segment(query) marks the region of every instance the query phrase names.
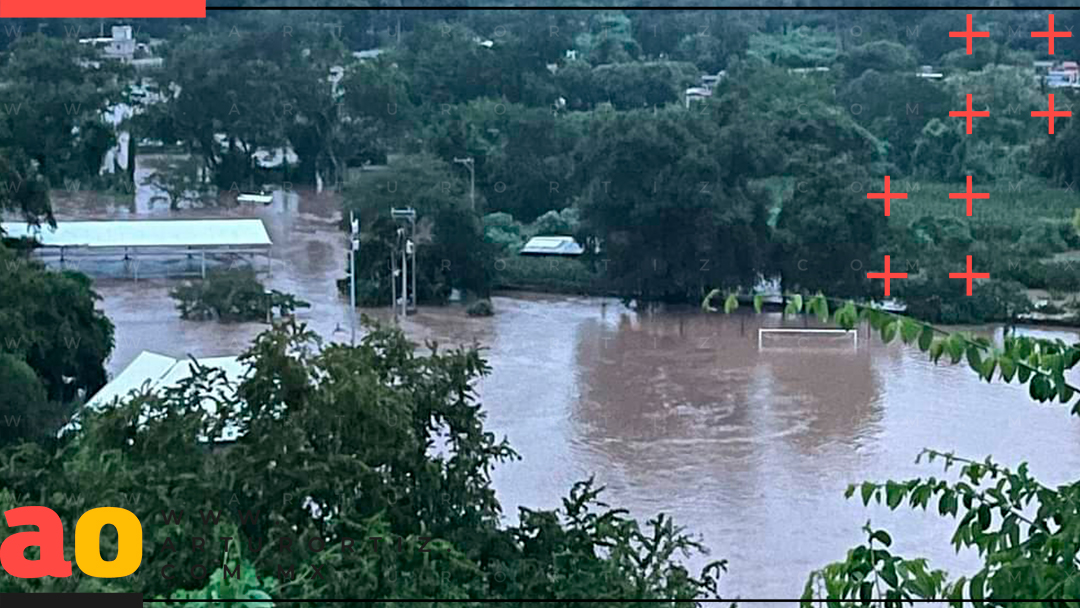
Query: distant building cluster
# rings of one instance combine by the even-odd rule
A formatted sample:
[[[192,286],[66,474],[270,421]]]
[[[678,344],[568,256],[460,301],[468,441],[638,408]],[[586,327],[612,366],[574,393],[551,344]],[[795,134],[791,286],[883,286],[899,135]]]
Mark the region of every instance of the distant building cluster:
[[[685,104],[688,109],[691,102],[710,98],[717,83],[726,75],[726,71],[723,70],[714,75],[706,74],[701,76],[701,80],[698,86],[686,89],[685,94]]]
[[[132,26],[113,26],[109,37],[103,36],[79,39],[79,43],[90,45],[98,49],[102,59],[117,61],[130,64],[137,68],[154,67],[160,67],[163,62],[162,58],[153,56],[151,44],[137,42],[133,35]]]
[[[1038,70],[1045,66],[1045,74],[1044,78],[1048,87],[1070,87],[1075,88],[1080,87],[1080,64],[1073,61],[1066,61],[1056,64],[1048,61],[1046,62],[1036,62],[1036,69]]]

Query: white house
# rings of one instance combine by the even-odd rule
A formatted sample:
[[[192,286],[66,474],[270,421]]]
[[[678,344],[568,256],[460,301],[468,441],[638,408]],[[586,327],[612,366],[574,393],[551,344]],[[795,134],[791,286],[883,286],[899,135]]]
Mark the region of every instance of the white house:
[[[103,58],[118,60],[129,63],[134,59],[136,48],[136,42],[133,36],[131,26],[112,26],[111,31],[111,37],[102,37],[79,39],[79,43],[92,45],[100,50]]]

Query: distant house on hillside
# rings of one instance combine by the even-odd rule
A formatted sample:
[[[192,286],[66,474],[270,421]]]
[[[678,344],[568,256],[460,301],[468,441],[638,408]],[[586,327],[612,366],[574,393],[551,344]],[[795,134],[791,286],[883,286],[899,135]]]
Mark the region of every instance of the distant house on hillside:
[[[826,73],[830,71],[830,67],[821,66],[816,67],[812,67],[794,68],[789,69],[790,73],[802,75],[804,76],[817,73]]]
[[[1080,65],[1072,61],[1066,61],[1048,70],[1046,77],[1046,82],[1047,86],[1056,88],[1063,87],[1080,87]]]
[[[369,49],[367,50],[354,52],[352,53],[355,58],[361,61],[373,60],[379,57],[385,50],[377,48],[375,49]]]
[[[688,109],[692,101],[696,101],[709,98],[713,95],[711,89],[703,87],[692,87],[685,90],[685,104]]]
[[[134,60],[136,49],[136,42],[132,34],[132,26],[112,26],[111,31],[111,37],[100,37],[79,39],[79,44],[89,44],[100,50],[101,56],[107,59],[111,59],[129,63]]]
[[[710,98],[716,85],[726,76],[726,71],[723,70],[714,75],[710,74],[702,75],[700,85],[686,89],[684,97],[686,107],[689,108],[691,102]]]
[[[160,68],[163,64],[163,58],[154,56],[151,45],[137,42],[134,37],[131,26],[112,26],[110,37],[100,37],[79,39],[79,43],[93,46],[98,49],[101,59],[112,60],[130,64],[137,69]],[[87,66],[100,67],[92,63]]]
[[[940,79],[944,77],[943,73],[934,70],[933,66],[927,65],[923,65],[915,75],[920,78],[935,79]]]

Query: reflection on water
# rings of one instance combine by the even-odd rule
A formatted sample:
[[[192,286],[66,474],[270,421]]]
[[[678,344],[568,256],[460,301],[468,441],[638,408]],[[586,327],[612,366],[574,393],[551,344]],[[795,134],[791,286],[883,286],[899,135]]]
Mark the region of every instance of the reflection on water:
[[[494,480],[509,519],[515,519],[518,506],[556,508],[573,482],[594,474],[609,489],[605,499],[643,519],[665,510],[731,564],[723,588],[728,596],[797,597],[810,570],[842,558],[846,549],[861,541],[860,526],[868,519],[891,530],[900,555],[928,555],[933,566],[969,573],[977,561],[974,555],[954,555],[948,543],[952,522],[928,513],[864,508],[842,497],[848,482],[940,474],[940,468],[914,465],[914,457],[925,446],[977,457],[991,455],[1006,464],[1031,461],[1032,471],[1048,484],[1064,481],[1080,466],[1080,423],[1062,407],[1031,404],[1023,387],[980,382],[966,367],[935,366],[916,350],[897,343],[887,346],[861,332],[857,346],[804,342],[801,347],[759,350],[757,328],[783,325],[779,314],[706,315],[691,309],[635,313],[610,300],[528,294],[495,297],[496,317],[469,318],[460,307],[425,308],[402,324],[415,340],[435,339],[450,345],[477,342],[485,346],[494,373],[478,383],[491,430],[507,437],[525,459],[496,469]],[[328,340],[348,341],[349,311],[334,282],[343,276],[346,242],[338,227],[340,203],[333,194],[277,193],[271,206],[171,210],[142,191],[133,206],[99,196],[59,192],[54,195],[59,218],[184,217],[259,217],[275,240],[272,288],[295,293],[314,305],[298,316]],[[180,320],[167,293],[176,280],[98,280],[103,308],[117,325],[117,347],[108,367],[115,374],[145,349],[175,356],[213,356],[239,353],[265,326],[254,323],[229,325]],[[1076,341],[1075,332],[1056,331],[1043,334]],[[387,320],[389,309],[367,312]]]

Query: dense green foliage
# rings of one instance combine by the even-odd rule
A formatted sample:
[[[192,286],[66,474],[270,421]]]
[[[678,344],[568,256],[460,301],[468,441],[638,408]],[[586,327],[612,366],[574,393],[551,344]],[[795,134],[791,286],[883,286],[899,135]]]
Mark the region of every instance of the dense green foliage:
[[[468,192],[469,186],[452,173],[449,165],[428,155],[408,155],[395,160],[386,170],[363,172],[346,190],[346,205],[355,215],[363,229],[360,253],[356,255],[358,304],[386,303],[390,301],[392,272],[389,264],[392,254],[399,268],[404,240],[398,230],[411,231],[406,222],[398,223],[389,215],[392,207],[414,207],[420,219],[416,227],[417,285],[420,301],[445,301],[454,288],[467,290],[485,297],[490,288],[490,275],[494,267],[479,215],[472,211]],[[347,293],[349,280],[342,280],[339,285]],[[400,297],[400,275],[396,286]],[[484,205],[479,199],[476,206]]]
[[[29,190],[21,197],[29,197],[40,190],[35,173],[55,186],[64,186],[67,180],[89,180],[97,176],[105,151],[116,143],[112,128],[101,120],[100,112],[108,106],[123,100],[122,79],[128,72],[119,64],[98,61],[90,49],[69,38],[30,35],[19,37],[0,58],[0,149],[0,181],[10,182],[10,188],[21,185]],[[37,203],[35,207],[39,213],[43,208]],[[27,165],[27,160],[33,163],[32,171]]]
[[[72,413],[78,400],[95,392],[106,383],[105,363],[113,348],[114,325],[95,307],[99,298],[87,276],[74,272],[55,272],[0,245],[0,390],[0,446],[24,440],[47,442]]]
[[[309,308],[310,304],[291,295],[274,290],[267,290],[257,277],[253,268],[245,267],[210,271],[204,280],[187,282],[170,291],[170,295],[175,299],[182,318],[200,320],[213,318],[228,322],[267,320],[275,309],[280,317],[290,315],[298,308]]]
[[[113,347],[113,325],[95,305],[99,297],[92,289],[90,279],[81,273],[49,271],[40,263],[22,259],[0,247],[0,337],[0,352],[13,355],[30,366],[42,381],[49,399],[68,402],[75,398],[80,390],[90,395],[106,383],[104,364]]]

